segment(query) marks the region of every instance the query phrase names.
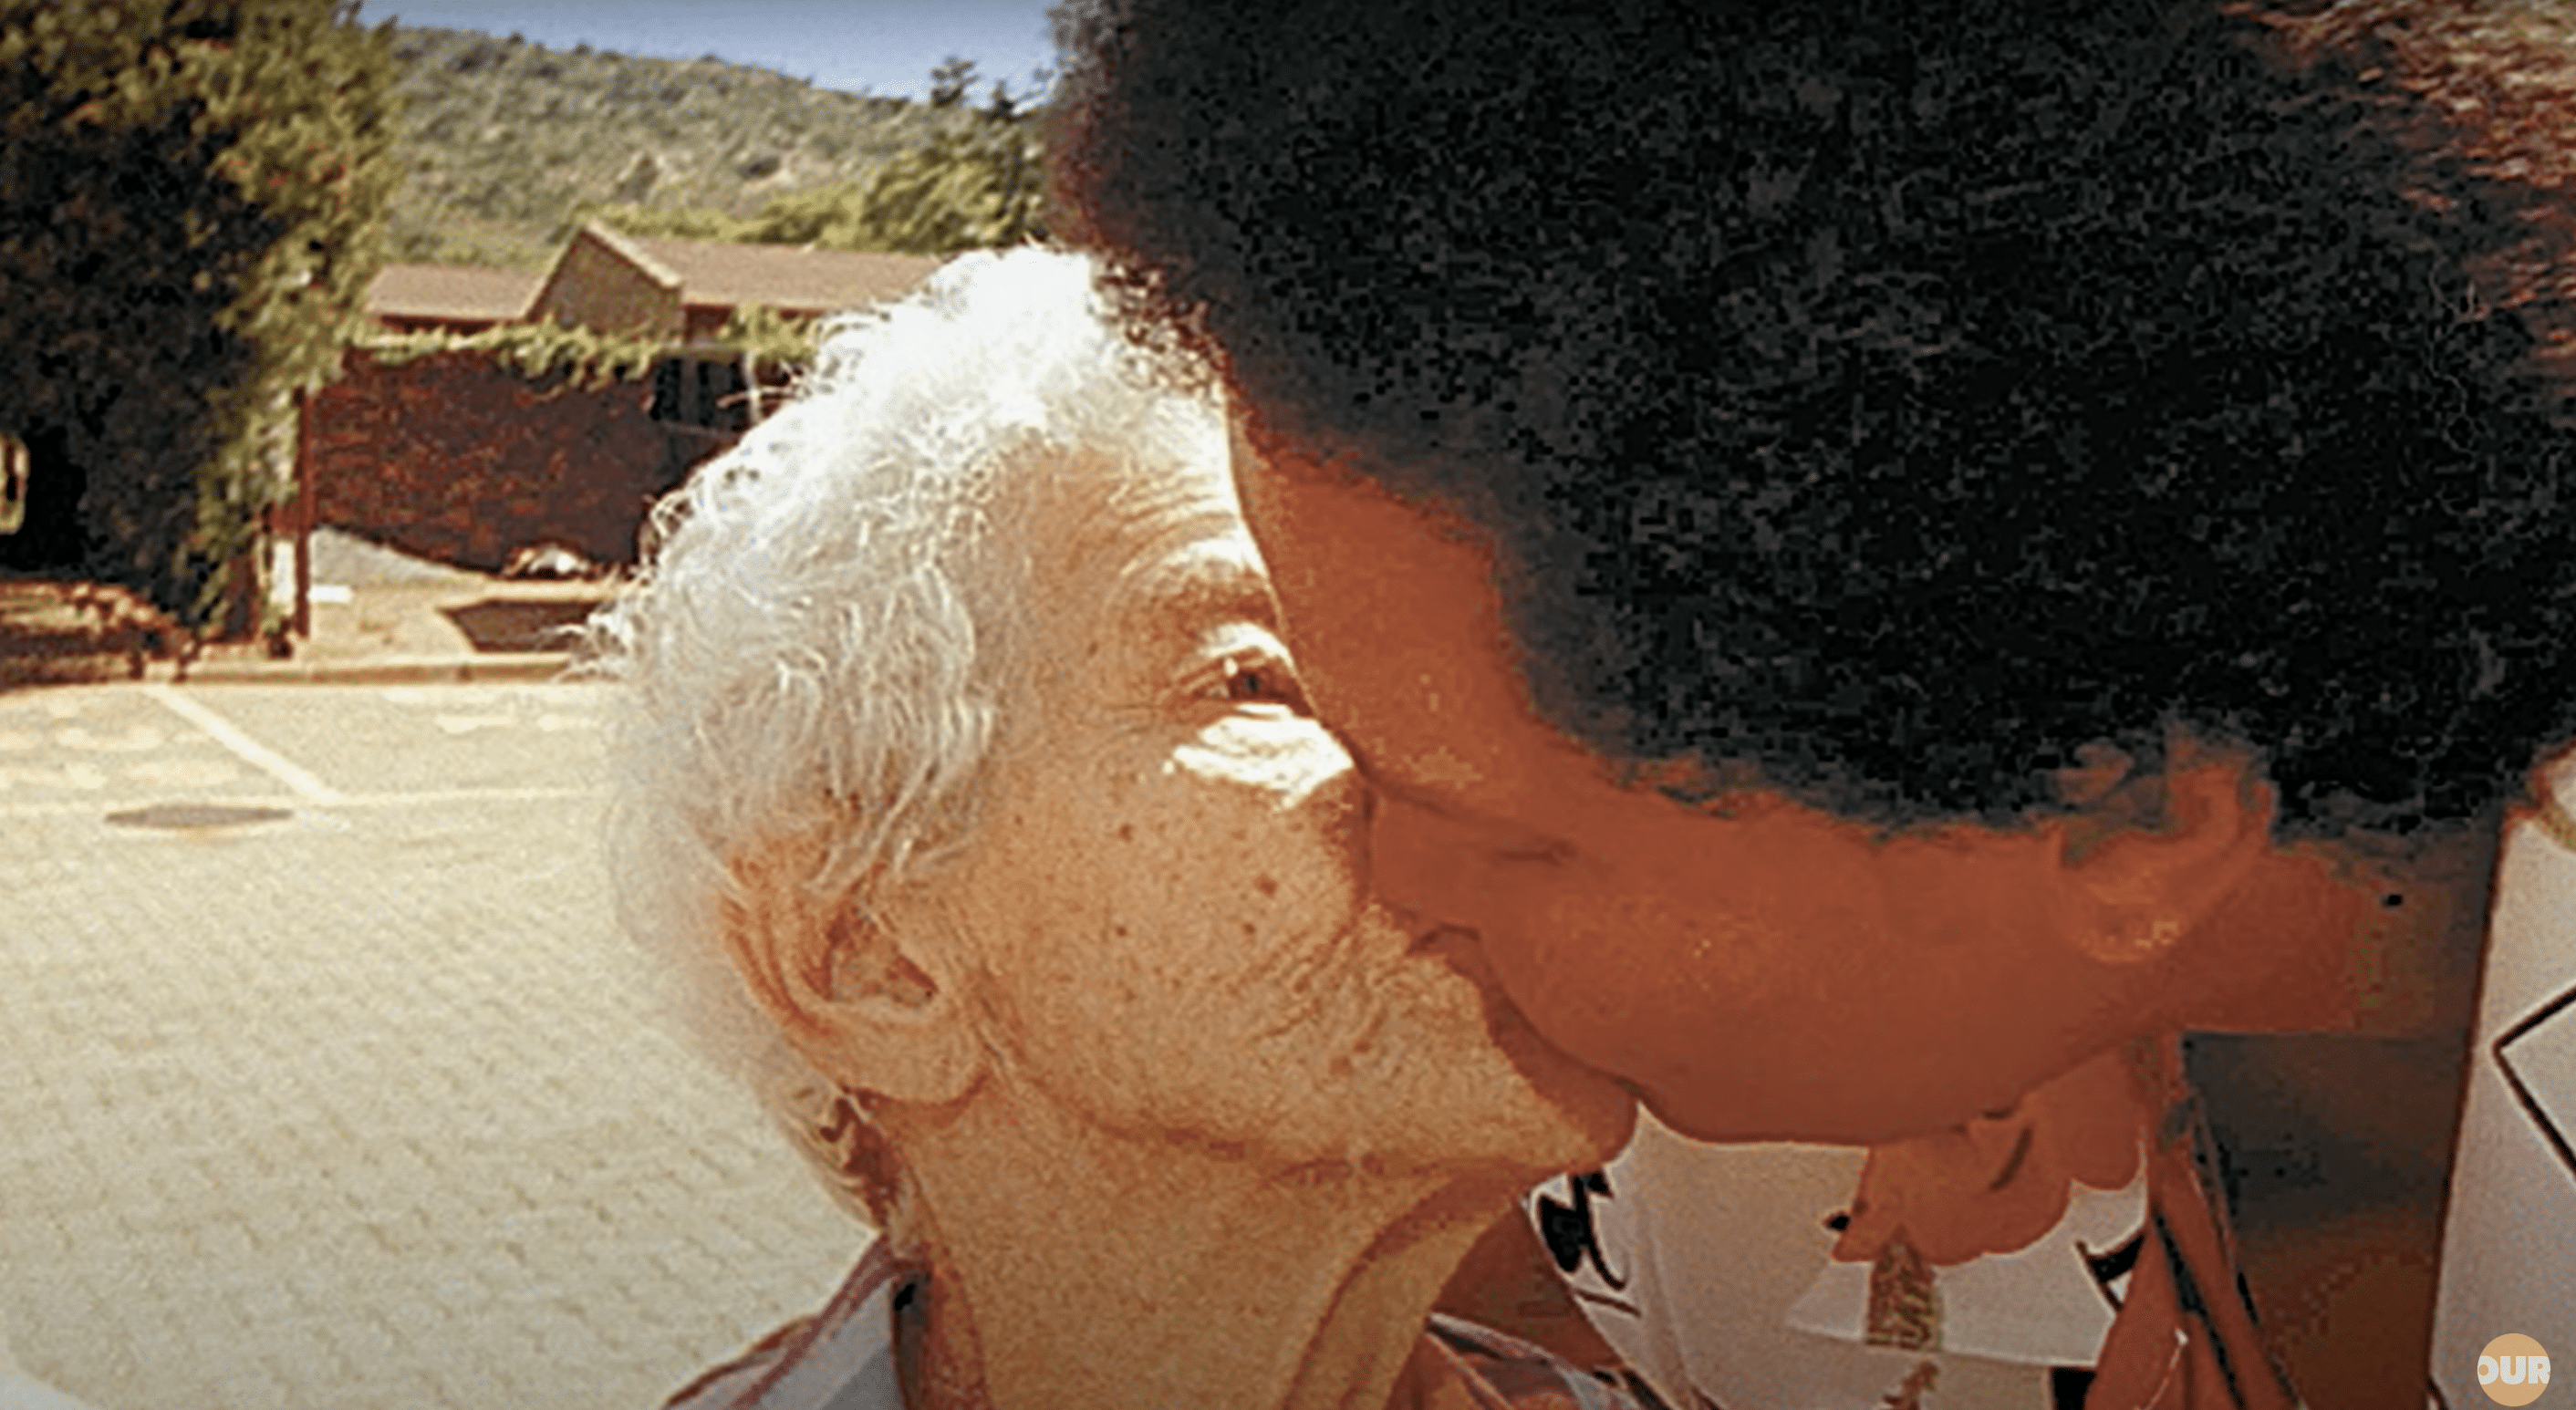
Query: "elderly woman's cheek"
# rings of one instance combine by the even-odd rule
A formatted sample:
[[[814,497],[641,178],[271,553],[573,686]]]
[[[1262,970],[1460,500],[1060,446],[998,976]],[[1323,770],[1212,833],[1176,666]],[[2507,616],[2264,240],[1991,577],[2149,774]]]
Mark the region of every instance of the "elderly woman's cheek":
[[[1166,756],[1185,820],[1167,858],[1173,874],[1191,876],[1206,902],[1224,912],[1222,934],[1239,960],[1269,954],[1259,967],[1306,971],[1319,961],[1324,937],[1350,929],[1366,898],[1362,844],[1365,821],[1365,790],[1342,749],[1321,727],[1299,717],[1228,716],[1201,729]]]
[[[1331,848],[1344,871],[1355,871],[1363,852],[1362,829],[1365,822],[1365,788],[1346,753],[1321,726],[1308,719],[1230,715],[1211,724],[1173,750],[1172,765],[1207,787],[1212,801],[1221,798],[1229,808],[1251,805],[1251,826],[1276,841],[1293,833],[1310,834]]]
[[[1206,781],[1249,789],[1270,795],[1280,807],[1295,807],[1320,792],[1350,793],[1355,784],[1351,759],[1321,726],[1308,719],[1262,714],[1229,714],[1209,723],[1174,749],[1174,763]]]

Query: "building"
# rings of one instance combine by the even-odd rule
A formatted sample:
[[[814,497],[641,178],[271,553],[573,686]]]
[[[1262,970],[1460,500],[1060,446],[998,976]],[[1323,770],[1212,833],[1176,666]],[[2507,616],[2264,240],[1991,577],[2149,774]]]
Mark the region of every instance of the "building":
[[[873,305],[906,295],[944,261],[936,257],[629,236],[591,220],[579,229],[542,280],[524,316],[608,332],[657,335],[678,348],[713,344],[739,308],[757,305],[796,318]]]
[[[307,499],[282,533],[330,523],[424,556],[489,571],[524,546],[558,542],[602,562],[629,561],[650,502],[757,420],[761,393],[781,390],[787,369],[761,366],[717,340],[739,309],[757,305],[794,318],[864,307],[908,294],[942,261],[937,258],[626,236],[592,221],[581,228],[543,273],[460,266],[390,265],[369,288],[368,309],[387,331],[477,333],[503,323],[546,320],[609,334],[649,336],[666,346],[648,382],[586,388],[555,379],[535,384],[471,348],[387,357],[353,347],[344,376],[310,397],[301,443]]]
[[[777,369],[761,370],[720,340],[738,310],[757,305],[791,318],[808,318],[901,298],[944,261],[934,257],[625,235],[595,220],[584,222],[543,278],[524,316],[614,334],[657,336],[672,349],[655,370],[653,416],[684,437],[697,433],[708,450],[728,442],[758,418],[761,393],[775,390]]]
[[[366,306],[379,325],[393,332],[447,331],[471,335],[498,324],[523,320],[546,276],[522,270],[474,266],[387,264],[368,287]]]

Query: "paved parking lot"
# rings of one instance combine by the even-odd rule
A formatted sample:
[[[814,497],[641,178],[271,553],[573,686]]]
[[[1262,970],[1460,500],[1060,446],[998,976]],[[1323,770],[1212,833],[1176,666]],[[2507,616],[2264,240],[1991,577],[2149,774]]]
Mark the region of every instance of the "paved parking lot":
[[[670,1037],[615,930],[597,845],[598,688],[575,685],[381,687],[133,684],[0,693],[0,1326],[26,1368],[109,1410],[216,1407],[650,1407],[703,1364],[822,1300],[863,1235],[813,1189],[742,1097]]]

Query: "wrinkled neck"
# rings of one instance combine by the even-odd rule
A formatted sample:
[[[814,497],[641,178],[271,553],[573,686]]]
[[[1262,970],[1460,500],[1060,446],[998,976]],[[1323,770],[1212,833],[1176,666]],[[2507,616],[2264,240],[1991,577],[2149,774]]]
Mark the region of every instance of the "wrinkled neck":
[[[1518,1188],[1510,1175],[1390,1174],[1349,1166],[1281,1171],[1174,1136],[1101,1132],[1034,1098],[986,1091],[972,1111],[906,1141],[906,1159],[919,1187],[928,1281],[920,1310],[912,1410],[1018,1410],[1069,1405],[1110,1408],[1210,1404],[1297,1409],[1417,1404],[1442,1378],[1417,1362],[1427,1316],[1450,1272]]]

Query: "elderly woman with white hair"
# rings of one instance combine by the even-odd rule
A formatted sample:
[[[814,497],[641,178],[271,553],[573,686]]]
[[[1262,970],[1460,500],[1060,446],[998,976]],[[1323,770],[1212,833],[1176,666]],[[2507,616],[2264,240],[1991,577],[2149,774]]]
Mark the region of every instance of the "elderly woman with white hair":
[[[598,626],[608,670],[625,684],[617,839],[631,926],[689,981],[702,1035],[737,1059],[800,1145],[881,1231],[831,1305],[685,1390],[673,1404],[700,1407],[1628,1405],[1624,1387],[1430,1310],[1477,1235],[1537,1179],[1599,1164],[1628,1134],[1630,1096],[1539,1042],[1483,972],[1473,936],[1425,928],[1374,903],[1361,860],[1368,797],[1342,746],[1305,711],[1227,472],[1225,427],[1207,389],[1107,326],[1082,258],[1032,250],[955,261],[916,299],[836,329],[803,395],[700,474],[658,516],[660,543],[640,584]]]

